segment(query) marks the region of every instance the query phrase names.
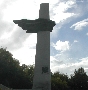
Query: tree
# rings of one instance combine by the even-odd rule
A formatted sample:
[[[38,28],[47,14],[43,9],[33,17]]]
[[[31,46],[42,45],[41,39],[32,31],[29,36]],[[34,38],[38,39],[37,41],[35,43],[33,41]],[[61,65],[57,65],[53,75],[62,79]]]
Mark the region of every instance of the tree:
[[[19,60],[16,59],[12,57],[12,54],[8,51],[6,49],[0,48],[0,83],[10,88],[17,89],[26,89],[24,88],[29,89],[29,88],[31,89],[33,85],[34,68],[34,65],[28,65],[22,64],[24,65],[20,66]],[[70,90],[88,90],[88,75],[87,77],[86,73],[82,67],[77,70],[75,68],[74,74],[70,76],[72,77],[69,79],[68,80],[68,76],[64,74],[58,73],[60,72],[51,73],[51,89],[54,90],[69,90],[69,86],[70,88]]]
[[[34,65],[28,65],[28,66],[24,64],[23,63],[21,67],[23,72],[24,72],[25,76],[24,80],[26,77],[28,82],[31,82],[29,84],[31,89],[33,85],[34,70]],[[30,81],[28,81],[28,80],[29,80]]]
[[[68,90],[69,89],[67,81],[68,81],[68,79],[67,75],[61,74],[59,72],[55,72],[54,75],[52,72],[51,79],[51,89],[54,90]]]
[[[33,69],[34,67],[32,65],[28,66],[24,64],[25,65],[20,66],[20,64],[18,60],[12,57],[12,54],[8,51],[6,49],[0,48],[0,83],[10,88],[18,89],[17,88],[19,89],[23,89],[28,88],[26,89],[32,88],[32,84],[33,74]]]
[[[71,90],[88,90],[88,78],[86,74],[86,73],[82,67],[77,70],[75,69],[73,76],[72,74],[71,77],[69,84],[71,88]]]

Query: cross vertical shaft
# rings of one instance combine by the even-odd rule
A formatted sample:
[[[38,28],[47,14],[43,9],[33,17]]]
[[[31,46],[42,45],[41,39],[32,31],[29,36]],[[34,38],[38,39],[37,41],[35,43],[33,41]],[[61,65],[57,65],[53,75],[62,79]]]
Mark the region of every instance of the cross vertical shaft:
[[[37,40],[36,49],[35,64],[34,78],[33,83],[33,87],[34,89],[39,88],[37,89],[41,88],[42,89],[43,88],[45,90],[50,90],[51,88],[51,81],[50,66],[50,31],[39,31],[37,34]],[[42,3],[41,5],[40,3],[39,18],[45,19],[49,19],[49,4],[47,3]],[[43,28],[46,26],[41,27]]]

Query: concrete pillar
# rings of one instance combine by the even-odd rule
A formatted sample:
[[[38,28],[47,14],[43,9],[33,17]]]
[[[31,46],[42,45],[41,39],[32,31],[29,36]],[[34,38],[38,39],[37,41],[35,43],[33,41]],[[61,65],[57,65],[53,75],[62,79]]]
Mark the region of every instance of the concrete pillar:
[[[44,3],[40,4],[39,17],[40,18],[46,19],[50,19],[49,14],[49,3]]]
[[[51,88],[51,79],[50,64],[50,31],[39,31],[37,34],[37,40],[36,49],[35,64],[34,76],[33,83],[33,89],[37,89],[50,90]],[[49,3],[42,3],[40,6],[39,14],[39,18],[48,19],[49,19]]]

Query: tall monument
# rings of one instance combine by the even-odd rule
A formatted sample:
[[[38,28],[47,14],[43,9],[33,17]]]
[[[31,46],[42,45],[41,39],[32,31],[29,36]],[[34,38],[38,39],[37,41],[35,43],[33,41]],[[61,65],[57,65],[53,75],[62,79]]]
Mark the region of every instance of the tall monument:
[[[55,22],[51,20],[50,21],[49,14],[49,3],[42,3],[41,5],[40,3],[39,18],[35,20],[20,19],[22,20],[14,20],[12,21],[16,24],[18,24],[18,26],[22,27],[23,30],[27,30],[26,33],[37,33],[37,41],[36,48],[35,63],[34,77],[33,80],[33,88],[31,89],[38,90],[36,89],[45,90],[51,90],[51,78],[50,63],[50,32],[52,32],[54,25],[55,27]]]

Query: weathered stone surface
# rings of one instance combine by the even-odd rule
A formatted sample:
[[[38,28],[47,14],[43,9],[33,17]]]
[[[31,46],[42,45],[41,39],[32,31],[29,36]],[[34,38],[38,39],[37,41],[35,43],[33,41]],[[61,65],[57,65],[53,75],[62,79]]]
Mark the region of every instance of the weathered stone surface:
[[[51,20],[40,18],[39,19],[33,20],[21,19],[23,20],[14,20],[12,21],[16,24],[18,24],[18,26],[22,27],[23,30],[27,30],[26,33],[38,33],[40,31],[48,31],[52,32],[54,25],[55,27],[55,22]]]
[[[49,88],[51,87],[51,77],[49,76],[51,76],[50,72],[51,74],[50,69],[50,32],[48,31],[40,31],[42,32],[38,32],[37,35],[37,41],[36,50],[35,65],[34,77],[33,84],[33,89],[39,88],[37,89],[41,88],[42,89],[43,87],[44,90],[48,90],[47,89],[50,90]],[[44,89],[45,87],[46,89]]]
[[[41,31],[40,30],[37,34],[37,40],[36,49],[35,64],[34,78],[33,81],[33,89],[38,89],[47,90],[51,90],[51,78],[50,63],[50,29],[48,32],[49,27],[48,29],[47,26],[44,25],[42,29],[44,28],[48,30],[46,31],[47,30]],[[40,6],[39,14],[39,18],[45,19],[49,20],[49,4],[47,3],[42,3]],[[51,28],[53,27],[50,27],[51,31],[52,29]]]

